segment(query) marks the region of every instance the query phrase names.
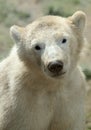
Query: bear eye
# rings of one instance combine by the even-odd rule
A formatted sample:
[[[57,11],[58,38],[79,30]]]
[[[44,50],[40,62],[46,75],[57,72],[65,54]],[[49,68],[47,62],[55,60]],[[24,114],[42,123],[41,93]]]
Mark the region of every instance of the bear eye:
[[[64,38],[62,41],[63,44],[66,43],[67,39]]]
[[[39,51],[40,49],[41,51],[41,47],[38,45],[36,45],[35,48],[35,50]]]

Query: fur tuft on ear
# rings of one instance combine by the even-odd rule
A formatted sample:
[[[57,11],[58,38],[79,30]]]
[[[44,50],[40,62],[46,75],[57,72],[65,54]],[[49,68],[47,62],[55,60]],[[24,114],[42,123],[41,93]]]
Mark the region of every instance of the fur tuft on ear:
[[[76,27],[80,29],[81,32],[83,32],[85,27],[86,19],[86,14],[85,13],[81,11],[78,11],[74,13],[70,18],[72,22]]]
[[[22,33],[24,32],[24,28],[14,25],[10,28],[10,34],[12,38],[13,38],[16,43],[19,43],[22,37]]]

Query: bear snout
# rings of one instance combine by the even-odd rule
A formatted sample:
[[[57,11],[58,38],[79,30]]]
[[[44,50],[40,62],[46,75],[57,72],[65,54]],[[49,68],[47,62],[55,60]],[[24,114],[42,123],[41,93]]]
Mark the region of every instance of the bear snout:
[[[52,61],[54,62],[50,62],[47,67],[50,72],[56,74],[60,73],[62,71],[63,67],[63,62],[61,61]]]

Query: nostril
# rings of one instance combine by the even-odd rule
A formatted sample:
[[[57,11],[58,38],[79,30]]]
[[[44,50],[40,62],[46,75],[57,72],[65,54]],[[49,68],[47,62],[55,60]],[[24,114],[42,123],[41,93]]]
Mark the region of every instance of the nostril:
[[[63,62],[59,61],[54,61],[56,62],[50,62],[48,66],[49,71],[53,73],[57,73],[61,71],[63,68]]]

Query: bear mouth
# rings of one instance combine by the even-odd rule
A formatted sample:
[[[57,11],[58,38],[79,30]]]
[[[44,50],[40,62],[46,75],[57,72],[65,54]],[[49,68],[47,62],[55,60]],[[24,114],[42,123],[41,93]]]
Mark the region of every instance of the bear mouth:
[[[60,77],[60,78],[64,76],[66,72],[62,72],[60,73],[51,73],[51,77],[58,78],[56,77]]]

